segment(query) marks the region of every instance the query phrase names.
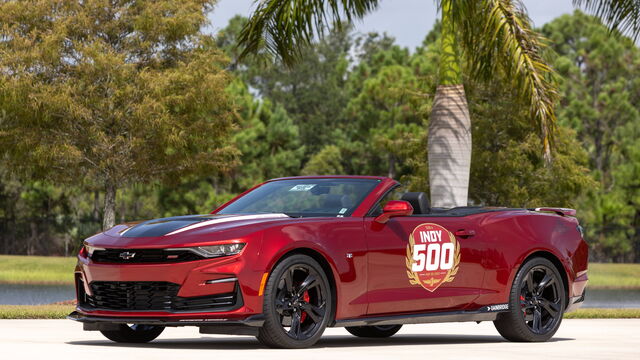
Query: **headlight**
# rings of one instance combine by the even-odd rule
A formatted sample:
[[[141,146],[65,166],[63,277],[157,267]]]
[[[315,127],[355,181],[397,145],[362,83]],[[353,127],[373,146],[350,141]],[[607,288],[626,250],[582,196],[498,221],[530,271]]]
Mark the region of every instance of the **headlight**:
[[[218,245],[204,246],[193,248],[194,251],[200,254],[205,257],[211,258],[215,257],[235,255],[240,253],[246,244],[244,243],[231,243],[227,244],[222,244]]]
[[[87,253],[89,257],[91,257],[94,251],[99,250],[105,250],[105,248],[96,247],[86,244],[84,246]]]

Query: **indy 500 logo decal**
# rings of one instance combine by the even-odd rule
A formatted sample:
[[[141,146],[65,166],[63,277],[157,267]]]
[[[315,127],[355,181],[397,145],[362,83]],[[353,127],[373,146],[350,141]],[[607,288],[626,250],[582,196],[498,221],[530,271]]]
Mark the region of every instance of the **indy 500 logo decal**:
[[[442,284],[448,282],[452,282],[459,269],[460,255],[460,249],[457,241],[453,234],[440,225],[431,223],[425,223],[416,227],[410,235],[407,247],[407,256],[406,261],[407,273],[409,280],[412,285],[420,285],[425,289],[431,292],[435,291]]]

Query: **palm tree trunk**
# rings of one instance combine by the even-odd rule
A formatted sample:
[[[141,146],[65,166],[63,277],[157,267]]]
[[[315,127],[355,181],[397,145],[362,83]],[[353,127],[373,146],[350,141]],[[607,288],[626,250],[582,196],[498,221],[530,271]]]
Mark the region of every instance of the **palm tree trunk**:
[[[431,112],[428,136],[428,157],[430,190],[432,207],[446,207],[467,206],[472,140],[469,112],[463,85],[441,85],[437,89],[434,104]]]
[[[104,232],[115,225],[115,217],[116,199],[116,195],[117,189],[114,181],[107,178],[105,186],[105,199],[104,204],[103,223],[102,227]]]
[[[440,84],[437,88],[434,104],[431,111],[428,134],[428,158],[430,189],[432,207],[446,207],[467,206],[472,141],[469,111],[462,82],[456,47],[455,31],[451,18],[452,0],[442,0],[442,32],[439,77]]]
[[[388,177],[394,179],[395,179],[396,175],[395,164],[396,160],[394,155],[390,153],[388,155]]]

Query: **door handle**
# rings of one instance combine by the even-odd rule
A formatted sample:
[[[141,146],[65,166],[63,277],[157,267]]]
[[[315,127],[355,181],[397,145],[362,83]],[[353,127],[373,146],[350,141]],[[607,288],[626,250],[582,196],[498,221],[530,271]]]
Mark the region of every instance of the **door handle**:
[[[462,229],[455,232],[454,235],[464,238],[466,238],[474,236],[476,234],[474,230],[470,230]]]

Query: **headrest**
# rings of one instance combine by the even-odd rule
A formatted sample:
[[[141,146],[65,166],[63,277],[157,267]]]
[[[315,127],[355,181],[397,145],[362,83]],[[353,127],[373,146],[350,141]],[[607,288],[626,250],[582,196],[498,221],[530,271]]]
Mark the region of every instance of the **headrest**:
[[[341,204],[343,208],[352,208],[354,205],[354,203],[349,195],[343,195],[341,199]]]
[[[424,192],[408,192],[402,195],[401,199],[410,203],[414,209],[413,214],[428,214],[431,212],[429,200],[428,201],[427,197]]]
[[[338,208],[338,209],[343,207],[342,202],[342,198],[344,197],[340,194],[327,194],[323,202],[323,206],[327,208],[332,208],[330,209]]]

